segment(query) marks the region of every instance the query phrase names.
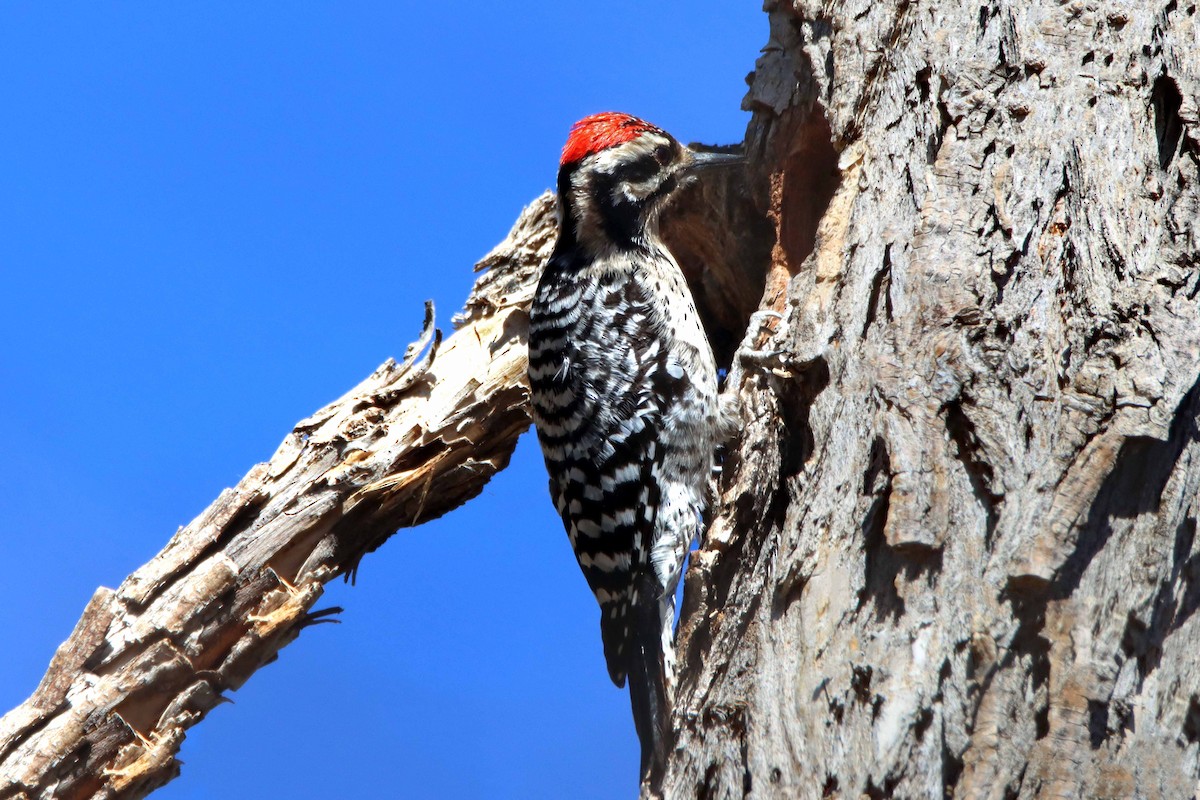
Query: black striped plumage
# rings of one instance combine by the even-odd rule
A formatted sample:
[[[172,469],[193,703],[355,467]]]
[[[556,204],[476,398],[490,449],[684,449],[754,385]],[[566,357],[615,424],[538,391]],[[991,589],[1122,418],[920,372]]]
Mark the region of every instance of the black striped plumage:
[[[610,678],[623,687],[627,672],[631,598],[635,571],[650,569],[648,543],[653,535],[659,490],[655,478],[662,459],[658,443],[663,409],[679,391],[687,377],[673,378],[667,373],[667,356],[652,333],[656,315],[638,277],[613,272],[598,276],[583,275],[563,258],[549,263],[531,313],[530,377],[539,437],[550,473],[550,493],[564,522],[583,572],[602,609],[601,629]]]

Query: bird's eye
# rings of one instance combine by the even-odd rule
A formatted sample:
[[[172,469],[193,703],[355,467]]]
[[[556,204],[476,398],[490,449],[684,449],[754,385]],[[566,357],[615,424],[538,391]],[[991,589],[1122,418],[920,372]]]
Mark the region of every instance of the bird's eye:
[[[664,166],[668,164],[672,160],[673,154],[673,150],[669,144],[662,144],[657,147],[654,154],[659,165]]]

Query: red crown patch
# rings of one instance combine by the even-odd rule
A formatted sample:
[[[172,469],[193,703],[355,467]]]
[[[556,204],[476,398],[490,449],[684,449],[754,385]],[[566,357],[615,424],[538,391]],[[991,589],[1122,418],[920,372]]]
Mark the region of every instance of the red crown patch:
[[[560,164],[564,166],[581,160],[591,155],[617,145],[630,141],[647,132],[662,132],[657,127],[630,115],[617,112],[603,112],[583,118],[574,124],[563,149]]]

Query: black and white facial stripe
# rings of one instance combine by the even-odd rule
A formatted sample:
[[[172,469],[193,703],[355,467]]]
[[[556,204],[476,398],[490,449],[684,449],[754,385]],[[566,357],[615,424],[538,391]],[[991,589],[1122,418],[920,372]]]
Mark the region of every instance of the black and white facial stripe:
[[[559,176],[559,195],[570,199],[566,210],[574,216],[564,218],[565,227],[570,226],[572,234],[581,238],[581,245],[594,247],[598,244],[632,249],[644,244],[646,229],[654,225],[656,216],[666,200],[680,187],[687,161],[684,149],[669,135],[649,132],[636,139],[592,155],[577,163],[563,166]],[[603,235],[598,241],[586,235],[590,229]]]

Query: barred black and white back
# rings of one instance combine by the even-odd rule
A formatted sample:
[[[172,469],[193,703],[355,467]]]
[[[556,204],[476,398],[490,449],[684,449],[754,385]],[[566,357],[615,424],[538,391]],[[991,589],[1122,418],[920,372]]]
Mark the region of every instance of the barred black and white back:
[[[705,488],[713,460],[707,434],[709,406],[715,407],[715,369],[705,369],[700,352],[679,342],[674,348],[655,334],[669,316],[640,275],[565,268],[551,262],[531,314],[530,376],[536,425],[551,478],[550,489],[582,569],[602,608],[602,631],[611,679],[623,687],[628,669],[631,602],[664,599],[663,626],[668,636],[673,618],[674,591],[689,543],[698,532]],[[635,597],[638,571],[654,575],[654,598]],[[708,386],[694,384],[695,373],[712,373]],[[699,483],[692,482],[693,473],[702,473]]]

